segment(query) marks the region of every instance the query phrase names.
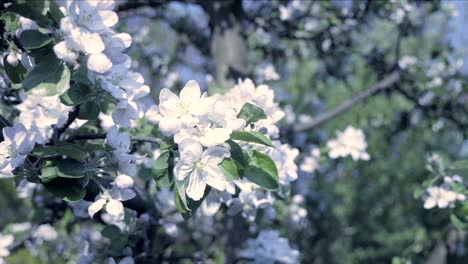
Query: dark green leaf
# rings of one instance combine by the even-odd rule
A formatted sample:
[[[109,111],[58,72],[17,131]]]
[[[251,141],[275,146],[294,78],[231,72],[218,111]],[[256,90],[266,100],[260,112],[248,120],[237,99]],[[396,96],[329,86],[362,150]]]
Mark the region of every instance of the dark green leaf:
[[[39,94],[46,96],[59,95],[65,92],[69,87],[70,76],[70,72],[68,68],[59,60],[53,54],[47,56],[47,59],[45,59],[38,64],[27,74],[22,83],[25,90],[27,92],[33,89]]]
[[[186,220],[190,219],[196,211],[200,206],[204,200],[209,194],[211,190],[211,188],[210,186],[206,186],[203,197],[200,200],[196,201],[192,200],[191,198],[187,197],[187,203],[188,207],[190,210],[185,213],[182,213],[183,218]]]
[[[86,194],[86,190],[78,180],[74,179],[61,178],[57,178],[52,181],[44,184],[45,188],[50,192],[56,196],[69,202],[76,202],[82,200]]]
[[[262,119],[266,119],[267,117],[263,109],[260,108],[254,105],[249,103],[245,103],[242,107],[238,115],[237,114],[237,118],[246,120],[246,124],[249,124],[257,121]]]
[[[53,39],[47,35],[46,35],[42,33],[37,30],[26,30],[21,33],[19,40],[20,42],[23,47],[24,48],[28,50],[37,49],[45,46],[50,43]]]
[[[22,65],[20,62],[15,66],[9,64],[6,59],[6,57],[5,55],[4,62],[4,68],[6,73],[12,82],[16,84],[20,84],[23,80],[27,72],[27,71]]]
[[[32,153],[34,155],[41,158],[53,157],[66,156],[74,159],[80,161],[84,161],[87,157],[86,149],[83,146],[71,143],[62,142],[54,146],[39,146],[35,148]]]
[[[78,114],[77,118],[79,119],[88,120],[95,120],[98,118],[100,111],[99,105],[96,102],[92,101],[88,101],[83,104],[80,105]]]
[[[65,159],[61,161],[60,161],[57,166],[57,174],[59,177],[66,178],[81,178],[85,176],[84,173],[84,164],[72,159]]]
[[[62,103],[68,106],[75,106],[83,103],[90,99],[90,95],[91,91],[88,87],[82,84],[76,83],[72,85],[71,85],[70,89],[67,90],[60,98]]]
[[[173,180],[173,171],[172,173],[173,165],[173,159],[171,153],[168,151],[163,151],[155,161],[153,164],[152,171],[153,177],[158,185],[158,186],[163,187],[169,187]]]
[[[268,138],[264,135],[258,132],[252,131],[233,131],[229,139],[236,140],[250,142],[261,144],[272,147],[274,147],[272,143],[269,138]]]

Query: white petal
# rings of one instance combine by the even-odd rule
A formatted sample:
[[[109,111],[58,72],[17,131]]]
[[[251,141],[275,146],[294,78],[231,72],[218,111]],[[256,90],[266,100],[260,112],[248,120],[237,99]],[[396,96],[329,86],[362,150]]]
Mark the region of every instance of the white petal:
[[[206,163],[218,164],[222,162],[223,160],[224,159],[230,157],[230,153],[228,149],[223,147],[208,147],[204,152],[201,159]]]
[[[162,118],[161,119],[159,122],[159,130],[160,128],[162,134],[166,136],[171,136],[175,134],[180,131],[181,127],[181,123],[179,119],[176,117],[167,116]]]
[[[436,204],[436,202],[434,198],[430,197],[429,197],[425,200],[424,204],[424,208],[426,209],[430,209],[433,208]]]
[[[179,144],[178,145],[180,156],[181,159],[185,159],[190,160],[194,162],[199,160],[202,155],[203,150],[201,144],[196,140],[192,138],[188,138],[184,140]]]
[[[206,186],[206,184],[203,178],[203,175],[196,170],[195,169],[189,177],[189,183],[186,190],[187,195],[195,201],[199,200],[203,197]]]
[[[112,65],[112,63],[106,55],[102,53],[98,53],[100,54],[93,54],[88,57],[87,65],[89,70],[93,71],[97,73],[101,74],[105,73],[111,69]]]
[[[216,128],[209,130],[204,136],[200,138],[200,142],[206,147],[212,147],[223,143],[229,139],[232,131],[230,129],[224,128]]]
[[[181,91],[180,94],[180,99],[184,101],[191,101],[195,99],[199,99],[201,95],[201,93],[200,88],[197,82],[193,80],[190,80]]]
[[[127,175],[123,174],[120,175],[116,177],[118,178],[115,179],[115,183],[118,187],[123,189],[127,188],[131,188],[134,184],[134,179],[131,177]]]
[[[106,205],[106,200],[104,199],[100,199],[92,203],[88,208],[88,213],[92,219],[93,218],[94,214],[101,210],[104,205],[105,203]]]
[[[206,166],[204,169],[204,179],[207,184],[216,189],[220,191],[221,191],[225,190],[226,186],[226,180],[224,175],[219,168],[220,167],[214,167]]]
[[[190,160],[182,159],[181,158],[174,168],[174,173],[176,177],[177,180],[181,181],[183,180],[191,174],[194,168],[194,165],[192,161]]]
[[[118,219],[123,219],[124,215],[124,209],[123,205],[121,201],[112,199],[112,200],[109,201],[106,206],[106,212],[110,215]]]

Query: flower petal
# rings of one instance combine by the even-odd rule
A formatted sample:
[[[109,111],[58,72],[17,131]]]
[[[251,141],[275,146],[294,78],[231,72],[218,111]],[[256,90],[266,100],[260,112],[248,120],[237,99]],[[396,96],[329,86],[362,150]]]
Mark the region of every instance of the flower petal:
[[[203,197],[206,186],[206,184],[203,178],[203,176],[198,170],[194,170],[190,176],[189,177],[189,182],[186,191],[187,195],[195,201],[199,200]]]

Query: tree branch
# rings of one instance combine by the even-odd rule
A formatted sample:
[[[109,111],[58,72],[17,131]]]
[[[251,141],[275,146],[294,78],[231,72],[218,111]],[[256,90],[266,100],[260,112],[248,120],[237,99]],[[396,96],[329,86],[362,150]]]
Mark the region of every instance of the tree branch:
[[[400,80],[401,76],[399,72],[395,71],[386,78],[367,89],[357,94],[350,98],[345,100],[339,105],[334,108],[319,115],[314,119],[310,122],[294,125],[294,132],[301,132],[309,130],[314,128],[334,118],[365,99],[369,97],[390,87],[398,81]]]
[[[85,140],[100,139],[104,139],[106,138],[106,134],[82,134],[80,135],[75,135],[67,139],[66,141]],[[134,141],[148,142],[158,144],[160,144],[160,140],[156,138],[151,137],[139,136],[131,136],[131,140]]]

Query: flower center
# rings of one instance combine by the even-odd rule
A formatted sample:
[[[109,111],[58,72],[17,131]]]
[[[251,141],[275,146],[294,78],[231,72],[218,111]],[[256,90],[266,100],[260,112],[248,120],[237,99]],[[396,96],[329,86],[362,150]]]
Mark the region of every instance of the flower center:
[[[112,83],[115,85],[119,84],[120,81],[123,80],[123,76],[119,73],[114,73],[112,76]]]
[[[80,15],[78,20],[78,24],[84,25],[85,26],[89,24],[92,18],[91,14],[82,14],[84,15]]]
[[[206,165],[205,164],[201,162],[197,162],[195,165],[195,167],[198,172],[202,172],[204,169]]]

